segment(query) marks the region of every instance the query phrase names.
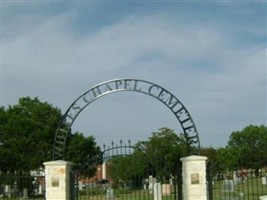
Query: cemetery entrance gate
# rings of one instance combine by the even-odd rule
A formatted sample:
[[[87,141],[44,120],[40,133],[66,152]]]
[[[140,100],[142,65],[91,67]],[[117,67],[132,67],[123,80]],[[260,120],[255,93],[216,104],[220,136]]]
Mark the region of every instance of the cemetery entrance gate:
[[[199,154],[200,144],[197,130],[194,122],[190,114],[181,101],[170,92],[164,88],[154,83],[148,81],[137,79],[116,79],[101,83],[93,87],[84,93],[75,100],[69,107],[63,116],[58,126],[55,136],[53,147],[53,160],[64,160],[64,156],[65,152],[66,142],[71,130],[72,125],[79,115],[85,108],[96,100],[110,93],[127,91],[130,92],[135,92],[148,95],[159,101],[169,108],[169,109],[174,115],[182,128],[184,136],[186,140],[187,148],[188,155]],[[146,175],[150,177],[150,173],[148,171]],[[109,165],[109,161],[108,163],[105,165]]]
[[[162,163],[162,161],[158,159],[148,158],[142,149],[132,146],[130,140],[126,144],[121,141],[119,145],[114,145],[113,141],[110,147],[106,148],[98,155],[87,161],[76,171],[72,171],[72,200],[105,200],[109,199],[134,200],[182,200],[181,180],[180,176],[181,174],[179,163],[175,165],[175,169],[171,171],[170,163]],[[91,170],[96,171],[95,176],[88,178],[82,174],[91,173]]]

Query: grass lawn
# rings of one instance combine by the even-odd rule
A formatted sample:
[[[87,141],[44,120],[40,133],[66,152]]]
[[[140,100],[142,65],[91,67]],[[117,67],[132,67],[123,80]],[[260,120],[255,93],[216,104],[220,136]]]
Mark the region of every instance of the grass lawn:
[[[97,195],[95,191],[93,195],[92,192],[89,192],[84,191],[80,194],[79,195],[79,199],[102,200],[114,199],[119,200],[152,200],[154,199],[154,195],[148,190],[142,190],[144,189],[138,190],[124,190],[116,189],[113,191],[113,195],[107,195],[106,191],[99,192]],[[174,194],[170,194],[172,195],[164,195],[162,196],[162,200],[174,200]]]
[[[260,178],[249,178],[244,181],[234,185],[234,187],[233,191],[226,191],[224,188],[224,182],[222,181],[215,181],[214,183],[213,190],[213,194],[214,200],[238,199],[247,200],[259,200],[259,196],[266,195],[267,195],[267,185],[263,185],[262,183],[262,179]]]

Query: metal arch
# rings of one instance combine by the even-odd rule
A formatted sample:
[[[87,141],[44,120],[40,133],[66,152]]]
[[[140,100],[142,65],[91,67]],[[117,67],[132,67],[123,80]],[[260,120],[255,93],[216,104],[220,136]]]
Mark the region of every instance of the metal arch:
[[[179,122],[183,130],[184,135],[187,143],[187,150],[189,155],[196,153],[191,151],[190,150],[190,146],[195,146],[198,151],[200,148],[200,143],[197,130],[194,122],[190,114],[183,104],[170,92],[164,88],[158,85],[148,81],[139,79],[127,79],[117,79],[106,81],[97,85],[96,85],[78,97],[69,107],[63,116],[58,126],[55,136],[53,147],[53,160],[65,159],[64,158],[66,141],[72,125],[80,113],[90,104],[99,98],[111,93],[124,91],[128,91],[141,93],[146,94],[158,100],[168,107],[172,112],[175,116]]]
[[[118,145],[114,146],[113,140],[112,142],[112,146],[110,147],[104,148],[104,150],[97,155],[88,160],[84,163],[81,165],[81,169],[82,169],[91,165],[96,164],[98,164],[97,165],[102,163],[105,162],[111,158],[118,157],[124,157],[132,155],[135,150],[142,150],[133,146],[132,146],[130,142],[127,143],[129,144],[122,144],[122,142]]]

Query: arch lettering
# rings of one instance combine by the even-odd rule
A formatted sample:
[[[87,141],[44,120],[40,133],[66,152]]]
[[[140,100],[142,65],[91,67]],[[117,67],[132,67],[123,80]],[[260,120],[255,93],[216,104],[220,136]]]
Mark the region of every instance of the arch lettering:
[[[188,154],[192,154],[189,147],[194,145],[199,151],[200,145],[197,129],[194,122],[190,114],[183,104],[172,93],[160,86],[156,84],[152,83],[148,81],[136,79],[116,79],[101,83],[93,87],[84,93],[75,100],[69,107],[63,116],[56,132],[53,148],[53,159],[56,160],[60,159],[64,159],[66,140],[70,132],[72,125],[78,116],[86,107],[99,98],[100,98],[111,93],[125,91],[136,92],[145,94],[150,96],[158,100],[168,107],[172,112],[175,116],[182,128],[187,143],[188,149]]]

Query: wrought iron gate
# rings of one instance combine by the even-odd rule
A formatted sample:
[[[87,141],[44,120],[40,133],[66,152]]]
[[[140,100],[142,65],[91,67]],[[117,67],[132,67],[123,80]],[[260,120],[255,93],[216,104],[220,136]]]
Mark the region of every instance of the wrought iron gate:
[[[82,165],[82,168],[87,167],[96,169],[96,175],[93,177],[80,176],[78,171],[74,174],[71,185],[72,187],[72,199],[79,199],[102,200],[106,199],[149,200],[182,200],[182,187],[181,168],[180,164],[177,164],[177,169],[176,173],[165,170],[168,168],[163,169],[158,167],[157,162],[148,159],[142,150],[135,147],[131,146],[130,141],[126,144],[122,144],[122,140],[119,145],[114,145],[113,142],[111,147],[105,147],[101,154],[91,159]]]

